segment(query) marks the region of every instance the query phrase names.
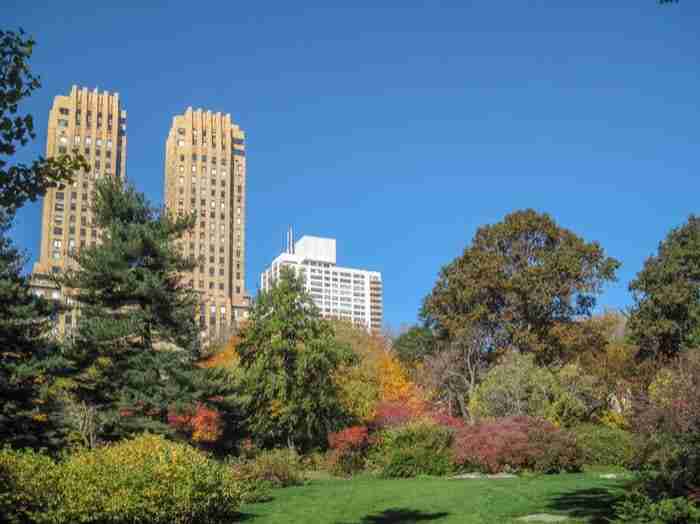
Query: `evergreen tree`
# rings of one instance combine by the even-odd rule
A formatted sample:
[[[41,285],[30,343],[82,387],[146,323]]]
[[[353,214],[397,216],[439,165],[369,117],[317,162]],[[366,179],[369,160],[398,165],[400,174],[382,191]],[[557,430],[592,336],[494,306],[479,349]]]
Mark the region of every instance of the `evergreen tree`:
[[[88,167],[81,155],[65,155],[49,159],[40,158],[28,165],[12,162],[18,147],[35,138],[33,119],[30,114],[20,114],[20,103],[40,87],[40,80],[30,71],[29,62],[35,42],[21,31],[0,31],[0,442],[21,446],[43,447],[56,445],[58,427],[55,406],[47,395],[48,376],[53,372],[62,369],[64,361],[47,337],[54,308],[52,304],[31,294],[28,279],[20,274],[25,259],[8,238],[7,233],[16,211],[29,200],[33,201],[45,194],[46,190],[70,179],[74,172]]]
[[[266,444],[306,448],[317,445],[325,445],[327,433],[341,428],[348,418],[342,406],[339,389],[332,377],[341,365],[352,363],[355,357],[350,348],[336,340],[332,326],[321,318],[317,309],[304,289],[303,284],[290,270],[283,269],[280,278],[269,292],[261,292],[257,299],[249,320],[242,332],[238,350],[242,372],[242,387],[248,427],[256,438]]]
[[[634,298],[635,303],[630,313],[629,328],[632,340],[640,345],[640,357],[672,357],[689,349],[700,348],[700,217],[691,215],[685,224],[670,231],[666,238],[660,243],[657,254],[648,258],[645,262],[643,268],[629,286]]]
[[[75,257],[76,268],[67,271],[58,280],[77,301],[79,316],[78,324],[66,352],[73,363],[70,391],[76,418],[85,444],[93,445],[98,432],[107,438],[117,438],[130,432],[142,430],[166,431],[167,412],[174,402],[189,402],[193,396],[194,361],[199,355],[199,331],[195,321],[197,294],[181,282],[181,272],[193,269],[195,260],[182,257],[174,242],[193,225],[194,217],[174,218],[166,212],[154,209],[141,194],[119,180],[108,178],[98,182],[94,213],[98,227],[103,231],[101,244],[81,250]]]
[[[29,289],[27,278],[21,275],[24,258],[5,235],[10,222],[0,211],[0,397],[2,401],[0,412],[0,442],[7,443],[20,447],[53,447],[60,436],[60,423],[56,415],[56,406],[47,395],[46,386],[50,374],[65,367],[65,362],[47,336],[51,326],[50,319],[55,307],[45,300],[32,294]]]

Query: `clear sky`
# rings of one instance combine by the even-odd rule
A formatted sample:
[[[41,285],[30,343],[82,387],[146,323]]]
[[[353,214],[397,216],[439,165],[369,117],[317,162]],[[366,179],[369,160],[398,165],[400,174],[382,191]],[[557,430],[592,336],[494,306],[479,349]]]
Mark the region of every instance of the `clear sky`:
[[[74,83],[118,92],[128,113],[128,178],[155,203],[162,203],[164,144],[173,116],[191,106],[229,113],[246,130],[248,168],[247,287],[255,294],[261,270],[281,251],[287,224],[293,224],[297,233],[338,238],[338,264],[382,271],[384,280],[385,322],[394,327],[415,321],[423,297],[430,291],[440,268],[462,252],[478,226],[500,220],[508,212],[529,207],[552,214],[558,222],[589,240],[596,240],[623,264],[617,283],[608,287],[598,303],[604,307],[626,307],[630,302],[627,285],[667,232],[700,208],[700,0],[684,0],[672,6],[658,6],[655,0],[506,0],[303,2],[280,1],[156,2],[103,2],[8,0],[0,8],[3,28],[22,27],[39,41],[31,67],[42,76],[43,86],[24,107],[35,115],[39,137],[20,157],[27,160],[44,152],[48,112],[55,94],[67,94]],[[35,261],[40,237],[40,203],[23,208],[12,234]]]

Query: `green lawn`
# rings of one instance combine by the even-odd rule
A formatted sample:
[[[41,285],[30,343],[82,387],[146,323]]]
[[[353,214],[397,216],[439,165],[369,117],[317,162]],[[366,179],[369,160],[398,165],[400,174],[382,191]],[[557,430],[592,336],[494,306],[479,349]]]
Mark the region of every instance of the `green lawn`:
[[[516,517],[537,513],[568,515],[567,523],[603,523],[610,514],[611,505],[622,492],[625,481],[600,479],[597,472],[512,479],[488,480],[448,480],[429,478],[402,480],[384,480],[369,478],[346,480],[316,480],[304,486],[275,490],[271,501],[243,506],[241,520],[255,524],[313,523],[324,524],[460,523],[466,524],[487,523],[500,524],[514,522]]]

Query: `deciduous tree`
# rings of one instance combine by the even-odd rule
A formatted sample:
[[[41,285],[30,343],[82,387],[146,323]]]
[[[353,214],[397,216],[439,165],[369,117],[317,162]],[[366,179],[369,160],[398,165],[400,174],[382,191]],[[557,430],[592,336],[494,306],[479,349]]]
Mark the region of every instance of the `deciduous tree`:
[[[555,331],[556,326],[570,325],[581,317],[590,315],[604,284],[615,279],[615,271],[620,265],[615,259],[607,257],[598,243],[585,241],[574,233],[557,225],[549,215],[529,209],[508,214],[502,222],[479,228],[472,242],[461,256],[443,268],[431,293],[424,301],[422,315],[439,336],[448,340],[458,340],[463,333],[477,327],[486,333],[484,351],[512,349],[535,354],[540,362],[552,362],[562,358],[564,348]]]

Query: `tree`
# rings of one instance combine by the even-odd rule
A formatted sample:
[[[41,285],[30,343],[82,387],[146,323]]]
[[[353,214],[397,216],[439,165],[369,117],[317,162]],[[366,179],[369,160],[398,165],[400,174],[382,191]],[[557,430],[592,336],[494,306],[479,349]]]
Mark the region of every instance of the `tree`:
[[[350,364],[354,358],[350,348],[336,340],[330,323],[320,318],[319,312],[304,289],[303,284],[290,270],[284,270],[276,284],[270,291],[260,293],[251,312],[249,320],[241,332],[241,340],[237,348],[243,377],[241,391],[245,393],[244,405],[248,416],[247,425],[256,439],[266,444],[306,448],[316,445],[325,445],[326,435],[343,427],[349,418],[343,407],[339,387],[333,379],[334,374],[340,367]]]
[[[41,86],[39,80],[30,70],[29,62],[35,41],[20,32],[0,31],[0,396],[3,400],[0,410],[0,440],[14,445],[40,447],[55,445],[59,434],[52,403],[46,397],[47,375],[65,365],[55,347],[46,337],[50,329],[49,317],[55,312],[53,306],[30,292],[28,279],[20,274],[25,259],[6,236],[15,212],[28,200],[34,200],[45,193],[48,188],[70,179],[74,171],[88,167],[82,157],[65,155],[58,158],[36,160],[31,165],[11,164],[18,147],[35,138],[32,115],[18,115],[20,102]]]
[[[515,350],[534,353],[540,362],[552,362],[562,358],[564,348],[554,329],[561,325],[572,325],[577,319],[590,315],[604,283],[615,279],[615,272],[620,264],[615,259],[607,257],[598,243],[585,241],[570,231],[557,225],[549,215],[529,209],[508,214],[502,222],[479,228],[470,246],[465,249],[463,255],[443,268],[431,293],[424,301],[421,315],[440,338],[457,341],[472,329],[478,329],[485,333],[484,351]]]
[[[436,351],[436,343],[431,329],[423,326],[411,326],[410,328],[398,336],[393,342],[392,347],[402,362],[411,367]]]
[[[119,180],[107,178],[98,182],[94,213],[97,225],[103,232],[101,244],[85,248],[75,256],[76,267],[58,278],[68,295],[72,295],[78,306],[79,322],[65,350],[73,365],[67,390],[71,401],[82,405],[81,413],[93,413],[101,420],[103,437],[114,438],[146,428],[165,432],[169,407],[176,402],[184,402],[194,398],[192,377],[195,359],[199,356],[199,335],[195,320],[197,294],[182,283],[181,273],[192,269],[195,261],[182,257],[174,242],[193,225],[194,217],[175,218],[150,206],[144,196]]]
[[[15,154],[18,145],[24,145],[35,136],[33,119],[31,115],[18,115],[19,103],[40,87],[40,79],[31,73],[28,62],[36,42],[31,38],[25,37],[24,31],[19,32],[7,31],[0,31],[0,156],[9,157]],[[63,155],[55,158],[39,158],[30,165],[18,164],[10,165],[10,161],[0,157],[0,208],[10,216],[28,200],[34,201],[37,197],[45,195],[46,190],[70,179],[75,172],[89,168],[81,155]]]
[[[700,347],[700,217],[691,215],[685,224],[670,231],[666,238],[659,244],[658,253],[645,261],[643,268],[629,286],[635,301],[630,314],[629,329],[632,339],[640,345],[640,358],[669,357],[692,348]]]
[[[51,328],[50,317],[54,311],[53,305],[30,292],[26,277],[20,275],[24,260],[21,254],[4,234],[9,225],[8,220],[0,218],[0,396],[2,403],[0,410],[0,441],[20,447],[54,447],[60,437],[60,424],[54,415],[56,406],[47,400],[45,386],[52,371],[63,368],[65,363],[47,336]]]
[[[475,423],[475,418],[468,406],[469,402],[488,367],[488,356],[483,350],[485,344],[484,334],[475,329],[467,335],[453,341],[442,342],[440,348],[424,358],[421,376],[424,384],[431,393],[434,399],[447,403],[447,411],[451,415],[456,412],[463,418]]]

